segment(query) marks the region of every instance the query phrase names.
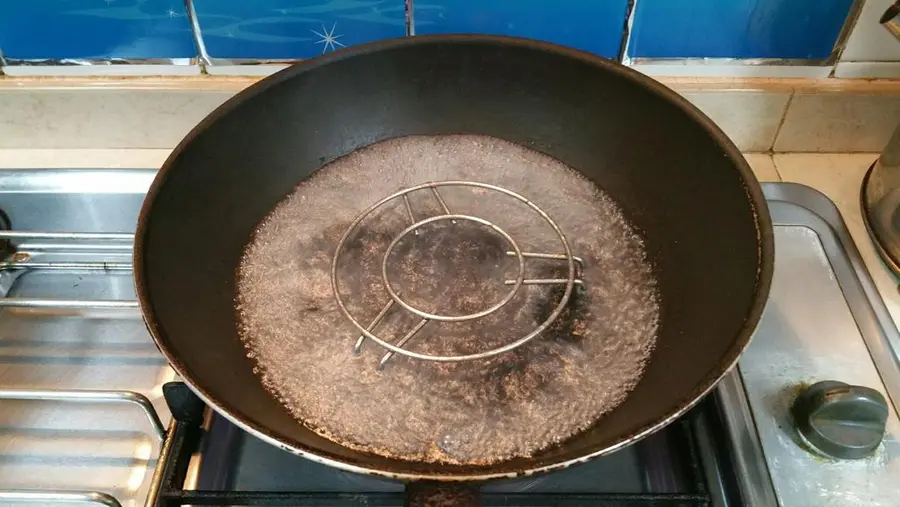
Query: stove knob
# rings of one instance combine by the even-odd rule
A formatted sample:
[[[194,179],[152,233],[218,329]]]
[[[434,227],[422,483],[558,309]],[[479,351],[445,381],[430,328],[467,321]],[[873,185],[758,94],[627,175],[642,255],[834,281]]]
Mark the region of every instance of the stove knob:
[[[885,397],[877,391],[867,387],[850,385],[842,382],[832,381],[823,381],[812,385],[802,391],[795,400],[791,410],[797,430],[809,445],[819,452],[827,456],[840,459],[858,459],[867,457],[875,451],[884,436],[889,410]]]

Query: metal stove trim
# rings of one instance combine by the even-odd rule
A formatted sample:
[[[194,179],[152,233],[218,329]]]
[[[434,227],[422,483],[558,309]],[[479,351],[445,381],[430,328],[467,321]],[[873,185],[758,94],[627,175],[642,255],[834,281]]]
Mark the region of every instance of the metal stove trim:
[[[805,226],[817,232],[827,254],[837,250],[843,252],[850,266],[836,262],[829,256],[835,276],[847,303],[896,411],[900,412],[900,334],[836,205],[825,195],[811,187],[794,183],[763,184],[763,191],[769,201],[775,226],[794,225]]]
[[[774,226],[805,226],[816,232],[827,255],[838,284],[884,386],[896,411],[900,400],[900,362],[896,353],[900,348],[900,335],[882,299],[837,207],[827,196],[808,186],[792,183],[764,183],[762,188],[770,207]],[[722,380],[716,392],[737,468],[735,473],[744,504],[753,507],[780,506],[776,489],[772,480],[763,446],[759,436],[740,373],[740,367]]]
[[[753,415],[748,402],[738,367],[721,381],[715,395],[719,403],[721,416],[730,442],[730,450],[733,456],[732,460],[736,468],[735,473],[743,504],[747,507],[769,507],[778,505],[776,494],[762,446],[757,433]]]
[[[87,504],[100,505],[108,507],[122,507],[121,503],[111,495],[102,492],[69,490],[63,491],[38,491],[16,490],[0,490],[0,500],[20,502],[48,502],[64,504]]]
[[[91,232],[79,233],[63,226],[62,231],[52,229],[0,231],[0,241],[12,240],[23,249],[39,251],[43,260],[33,261],[27,256],[0,262],[0,275],[11,275],[0,285],[0,296],[5,295],[10,281],[24,271],[125,271],[130,265],[102,261],[94,258],[107,259],[121,252],[130,253],[133,234],[127,233]],[[76,194],[91,199],[95,194],[144,195],[156,171],[142,169],[0,169],[0,196],[15,196],[19,194]],[[141,429],[141,433],[153,436],[154,445],[165,440],[166,432],[163,422],[169,415],[157,411],[147,396],[149,386],[133,391],[122,390],[113,385],[84,388],[66,388],[67,382],[47,381],[48,387],[38,389],[29,387],[0,387],[0,399],[42,402],[53,401],[53,405],[98,404],[130,404],[140,409],[153,431]],[[120,308],[137,308],[136,301],[118,300],[57,299],[28,297],[0,297],[0,308],[18,307],[27,309],[27,313],[63,317],[75,315],[117,319],[121,315],[133,320],[135,315]],[[78,503],[116,507],[122,505],[115,495],[135,493],[127,502],[136,503],[138,489],[112,488],[117,483],[108,483],[100,492],[96,488],[74,489],[44,486],[46,489],[0,488],[0,504],[24,502],[46,505]],[[83,312],[78,310],[100,308],[117,311]],[[77,261],[58,260],[71,253]],[[142,476],[141,485],[147,485],[150,478]],[[152,470],[153,457],[148,457],[148,468]],[[99,424],[98,430],[102,431],[106,424]],[[97,343],[105,343],[104,339],[98,339]]]

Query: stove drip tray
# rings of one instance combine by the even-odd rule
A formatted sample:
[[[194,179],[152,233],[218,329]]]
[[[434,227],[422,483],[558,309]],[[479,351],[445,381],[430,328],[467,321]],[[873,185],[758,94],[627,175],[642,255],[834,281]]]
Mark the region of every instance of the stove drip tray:
[[[766,310],[751,343],[739,362],[739,372],[754,421],[745,425],[745,439],[750,434],[756,456],[744,456],[744,462],[761,461],[764,455],[768,473],[763,485],[781,506],[900,506],[900,422],[894,400],[900,400],[900,375],[897,368],[898,333],[834,205],[818,192],[798,185],[782,184],[766,187],[775,227],[776,252],[775,273]],[[763,492],[759,483],[749,488]]]

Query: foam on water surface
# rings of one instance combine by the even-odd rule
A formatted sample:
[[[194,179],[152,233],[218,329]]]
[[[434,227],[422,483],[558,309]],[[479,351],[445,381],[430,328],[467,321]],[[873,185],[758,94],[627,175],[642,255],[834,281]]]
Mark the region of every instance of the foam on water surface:
[[[297,187],[260,225],[239,267],[237,305],[240,335],[264,385],[294,416],[324,436],[356,449],[402,459],[480,465],[532,454],[581,432],[622,402],[639,380],[656,340],[660,302],[642,242],[615,202],[580,174],[556,160],[521,146],[486,136],[448,135],[395,138],[360,149],[327,165]],[[385,350],[368,340],[359,356],[351,353],[359,333],[339,310],[331,287],[331,262],[339,239],[363,209],[398,190],[428,181],[469,180],[504,187],[527,197],[547,212],[565,233],[574,254],[585,259],[585,289],[575,293],[562,316],[539,337],[514,351],[485,360],[456,363],[436,363],[395,356],[382,372],[375,369]],[[500,236],[477,224],[442,222],[428,225],[397,244],[389,273],[394,288],[417,308],[451,314],[475,312],[500,300],[509,288],[501,280],[515,278],[516,260],[505,255],[508,246]],[[486,350],[519,338],[543,321],[559,300],[561,287],[524,286],[508,306],[483,319],[459,323],[430,322],[405,347],[426,354],[460,354]],[[366,326],[389,300],[381,281],[381,261],[388,243],[411,222],[399,198],[369,216],[349,239],[339,267],[339,286],[351,313]],[[440,189],[451,212],[482,217],[502,227],[525,251],[561,253],[561,242],[545,222],[521,203],[489,191],[456,187]],[[394,342],[419,320],[395,306],[375,333]],[[417,219],[440,214],[440,206],[426,189],[412,194],[410,202]],[[526,260],[526,277],[565,277],[565,263]]]

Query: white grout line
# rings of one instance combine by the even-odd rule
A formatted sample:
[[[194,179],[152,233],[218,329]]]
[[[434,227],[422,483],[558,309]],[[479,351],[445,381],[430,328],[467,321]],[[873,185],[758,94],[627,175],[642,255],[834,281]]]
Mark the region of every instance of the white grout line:
[[[867,79],[896,79],[900,78],[900,61],[840,61],[835,65],[834,78]]]
[[[629,62],[628,50],[630,46],[631,36],[638,0],[628,0],[626,7],[626,13],[619,53],[618,58],[619,62],[627,65]]]
[[[844,23],[837,37],[828,61],[833,64],[839,61],[842,54],[852,33],[856,26],[861,14],[865,0],[853,0]]]
[[[769,148],[769,152],[773,152],[779,136],[788,116],[788,112],[796,92],[792,92],[789,96],[784,108],[784,110],[774,135],[771,146]]]
[[[210,65],[210,58],[205,45],[199,23],[199,20],[192,0],[184,0],[185,8],[190,26],[191,26],[192,36],[198,52],[198,57],[201,69],[204,69]]]

